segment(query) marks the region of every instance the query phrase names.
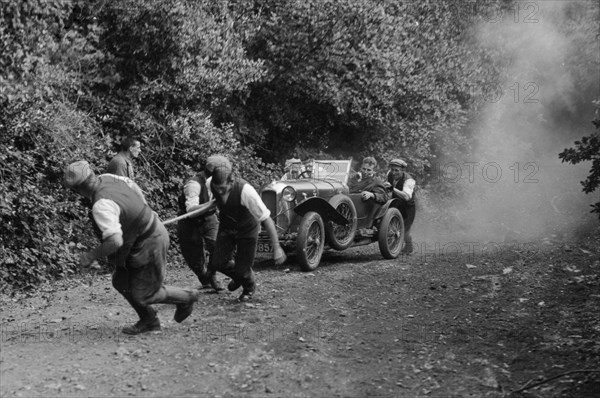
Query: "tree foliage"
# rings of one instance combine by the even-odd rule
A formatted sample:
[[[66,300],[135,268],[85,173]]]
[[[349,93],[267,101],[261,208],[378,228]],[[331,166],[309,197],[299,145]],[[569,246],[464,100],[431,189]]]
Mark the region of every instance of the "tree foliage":
[[[583,161],[590,161],[592,162],[589,174],[585,180],[580,183],[583,185],[583,192],[590,194],[600,187],[600,133],[597,131],[589,135],[581,138],[581,140],[575,141],[575,148],[567,148],[559,154],[559,158],[564,162],[573,164],[577,164]],[[592,205],[592,213],[598,213],[600,219],[600,201]],[[593,121],[596,130],[600,130],[600,116]],[[597,108],[600,112],[600,100],[596,100],[595,103]]]
[[[461,38],[466,35],[470,26],[460,24],[450,3],[351,0],[260,2],[265,16],[261,28],[248,45],[251,58],[263,60],[269,72],[267,76],[254,86],[249,103],[252,116],[266,126],[271,157],[276,157],[276,149],[312,146],[333,148],[360,156],[370,153],[386,159],[402,153],[416,162],[428,159],[433,153],[434,138],[442,131],[457,131],[466,121],[465,114],[472,104],[468,100],[468,88],[485,70],[477,64],[480,54]]]
[[[437,158],[469,151],[472,140],[468,127],[481,111],[481,104],[472,101],[470,87],[500,77],[509,62],[478,41],[476,28],[491,8],[509,7],[512,1],[497,0],[472,8],[472,2],[401,2],[390,0],[28,0],[0,2],[0,199],[1,280],[6,284],[22,288],[51,277],[68,275],[76,270],[76,251],[92,243],[86,207],[61,185],[63,166],[74,160],[86,159],[101,173],[124,135],[136,135],[143,143],[142,154],[136,165],[136,176],[150,203],[164,219],[176,214],[176,197],[185,178],[200,169],[207,155],[223,152],[233,160],[237,172],[257,187],[281,174],[281,161],[289,156],[325,153],[343,157],[375,154],[381,161],[402,155],[419,170]],[[573,9],[564,30],[572,32],[587,49],[597,8],[591,5],[587,13]],[[591,85],[588,71],[596,65],[589,54],[573,53],[564,67],[574,71],[578,84]],[[593,146],[596,138],[581,141],[580,150]],[[577,104],[585,103],[592,91],[580,93]]]

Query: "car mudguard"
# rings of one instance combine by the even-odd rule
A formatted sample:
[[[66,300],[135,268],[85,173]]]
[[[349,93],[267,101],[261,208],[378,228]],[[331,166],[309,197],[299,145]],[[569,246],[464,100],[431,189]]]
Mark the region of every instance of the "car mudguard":
[[[382,205],[378,211],[375,216],[375,220],[377,220],[381,219],[386,212],[390,207],[400,208],[402,201],[398,198],[394,198],[389,200],[383,205]]]
[[[348,225],[348,220],[324,199],[319,197],[313,197],[307,199],[294,208],[294,212],[303,217],[307,212],[312,211],[319,213],[324,220],[325,221],[332,221],[338,224],[344,225]]]

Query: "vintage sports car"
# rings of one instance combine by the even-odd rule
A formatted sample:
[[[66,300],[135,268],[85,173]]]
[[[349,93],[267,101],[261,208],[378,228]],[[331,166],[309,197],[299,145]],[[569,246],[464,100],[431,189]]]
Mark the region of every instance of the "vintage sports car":
[[[261,198],[269,210],[277,228],[280,243],[287,254],[295,252],[297,261],[304,271],[313,270],[319,265],[324,249],[344,250],[350,247],[378,242],[380,251],[385,259],[398,258],[404,241],[404,221],[398,208],[400,199],[392,199],[383,205],[377,204],[372,201],[363,202],[359,193],[349,193],[348,183],[351,167],[351,160],[312,160],[303,163],[302,173],[298,179],[275,181],[264,186],[260,190]],[[260,232],[257,253],[271,253],[273,249],[267,234],[264,230]]]

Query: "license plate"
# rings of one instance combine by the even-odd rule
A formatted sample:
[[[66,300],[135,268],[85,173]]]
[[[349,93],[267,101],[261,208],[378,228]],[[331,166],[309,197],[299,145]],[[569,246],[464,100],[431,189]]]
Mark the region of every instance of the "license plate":
[[[259,242],[257,245],[257,252],[262,253],[271,253],[273,252],[273,248],[271,244],[269,243],[263,243]]]

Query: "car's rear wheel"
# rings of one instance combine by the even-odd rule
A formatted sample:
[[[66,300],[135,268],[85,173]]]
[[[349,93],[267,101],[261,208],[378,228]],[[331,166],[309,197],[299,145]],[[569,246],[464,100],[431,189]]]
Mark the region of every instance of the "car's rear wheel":
[[[350,247],[353,243],[357,228],[357,212],[353,202],[350,198],[342,194],[339,194],[332,197],[329,202],[331,206],[337,210],[341,215],[349,221],[348,225],[343,225],[335,223],[332,221],[327,222],[325,229],[327,241],[331,247],[336,250],[344,250]]]
[[[312,211],[306,213],[301,220],[298,231],[297,242],[297,252],[298,262],[302,269],[306,271],[310,271],[316,269],[320,262],[324,249],[325,237],[324,224],[321,216],[317,213]]]
[[[383,257],[387,259],[392,259],[398,257],[402,248],[404,237],[404,224],[401,212],[396,208],[389,208],[385,213],[380,223],[378,234],[378,242],[380,251]]]

